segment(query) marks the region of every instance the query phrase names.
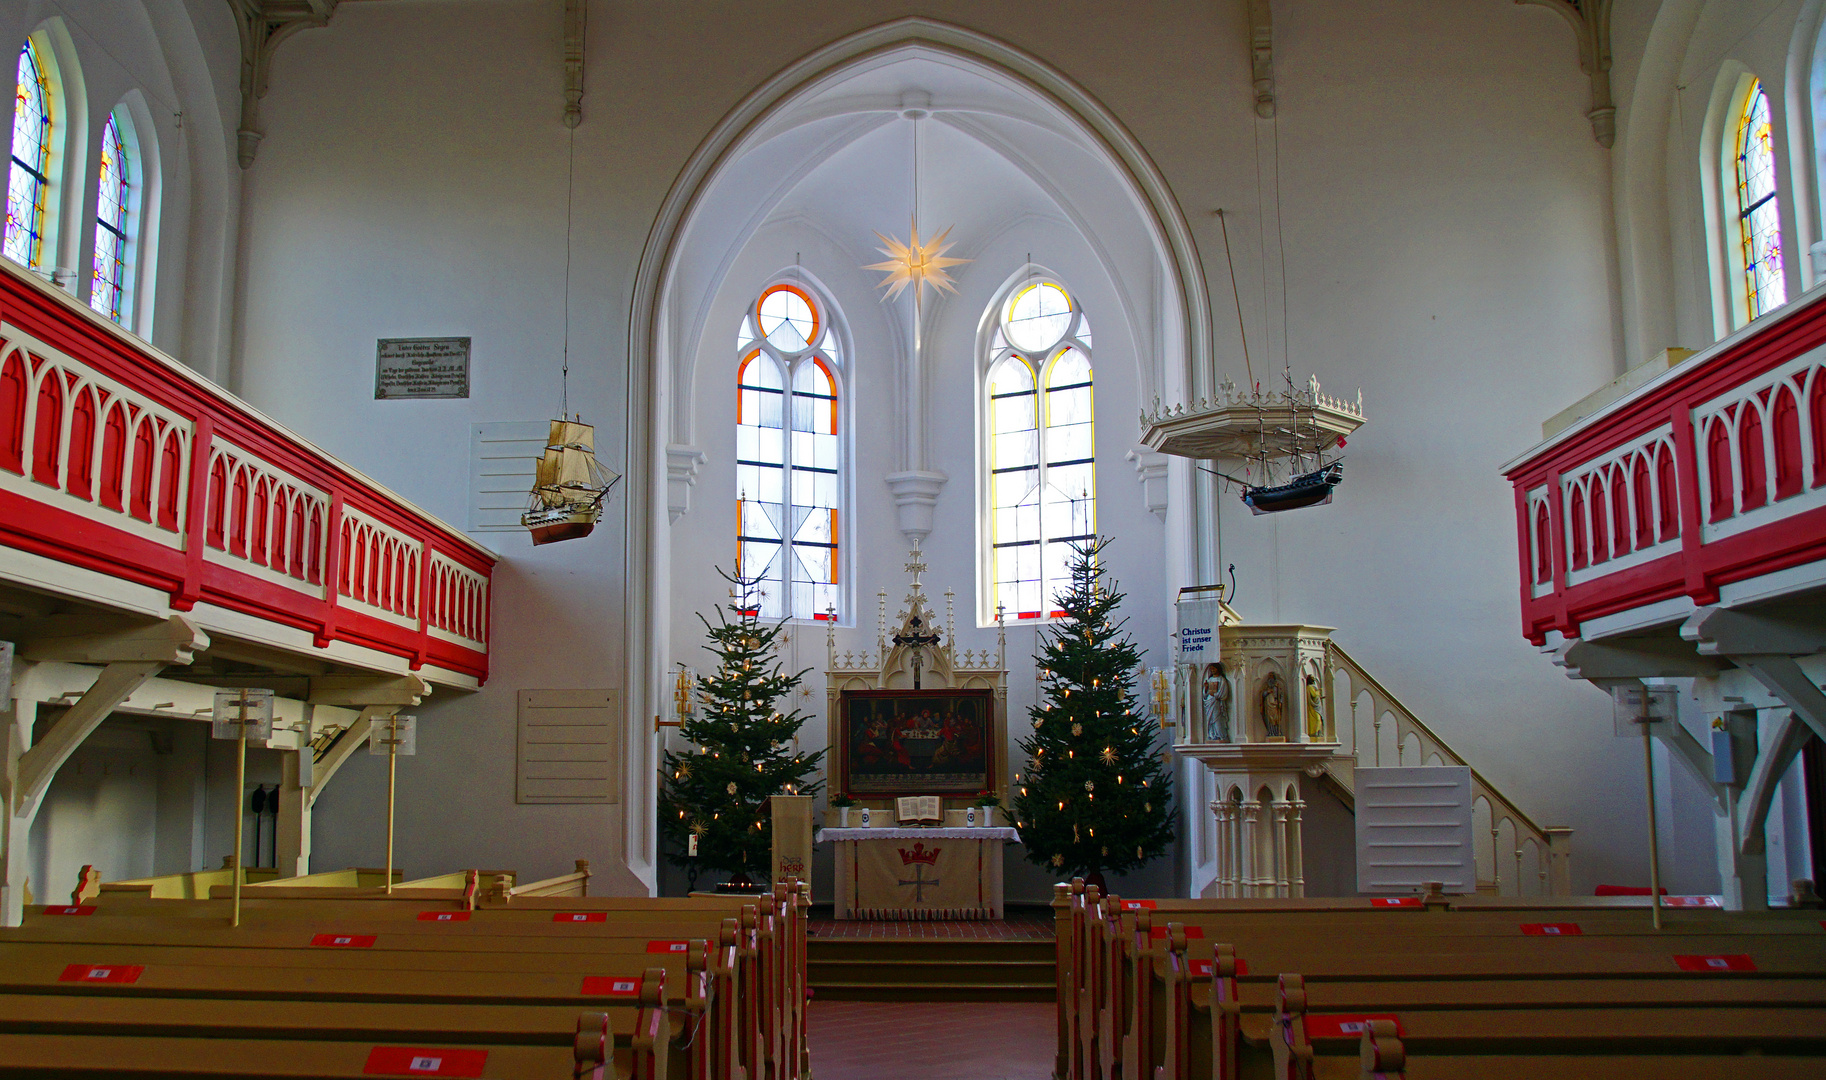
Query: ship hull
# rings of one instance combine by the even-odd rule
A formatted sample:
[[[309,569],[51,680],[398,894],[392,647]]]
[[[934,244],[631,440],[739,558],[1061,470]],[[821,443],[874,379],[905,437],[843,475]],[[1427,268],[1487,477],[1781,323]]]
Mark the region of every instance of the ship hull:
[[[577,510],[545,510],[530,512],[522,516],[522,525],[528,529],[534,546],[588,536],[593,530],[598,514],[594,507]]]
[[[1296,478],[1288,483],[1279,486],[1250,488],[1245,491],[1243,500],[1257,516],[1330,503],[1336,486],[1341,482],[1342,474],[1341,464],[1333,464]]]

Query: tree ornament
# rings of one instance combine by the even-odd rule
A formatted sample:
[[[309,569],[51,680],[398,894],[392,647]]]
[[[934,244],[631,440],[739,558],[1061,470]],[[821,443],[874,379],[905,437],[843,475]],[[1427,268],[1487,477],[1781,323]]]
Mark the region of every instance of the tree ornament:
[[[1071,732],[1074,737],[1080,737],[1083,733],[1083,727],[1081,723],[1074,723],[1071,728]]]
[[[1055,867],[1063,867],[1063,854],[1054,854],[1051,860],[1051,864]]]

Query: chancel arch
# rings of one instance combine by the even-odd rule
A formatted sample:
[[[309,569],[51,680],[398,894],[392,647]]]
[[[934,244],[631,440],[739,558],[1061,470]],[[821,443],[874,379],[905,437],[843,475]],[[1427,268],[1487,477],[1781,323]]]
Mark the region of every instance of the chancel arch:
[[[1156,396],[1178,397],[1207,380],[1209,342],[1201,271],[1181,212],[1147,159],[1095,99],[1028,56],[977,35],[926,20],[896,21],[817,51],[754,92],[703,145],[670,196],[649,242],[636,285],[631,350],[636,398],[643,379],[661,393],[635,418],[630,470],[643,469],[654,479],[629,490],[629,519],[664,521],[631,537],[630,564],[650,580],[629,612],[629,670],[645,673],[645,686],[631,691],[630,713],[656,711],[631,700],[642,692],[658,703],[673,664],[702,667],[700,613],[727,598],[710,567],[732,568],[740,485],[729,334],[762,289],[797,274],[816,284],[811,297],[843,314],[842,362],[833,369],[845,468],[835,595],[837,633],[860,629],[877,589],[896,587],[912,539],[921,539],[935,579],[961,591],[956,599],[971,633],[993,633],[993,583],[978,574],[984,549],[975,478],[979,475],[980,417],[973,404],[983,375],[982,312],[1012,295],[1010,273],[1032,262],[1065,286],[1096,326],[1096,375],[1110,377],[1095,406],[1108,416],[1131,417]],[[1134,439],[1120,422],[1109,426],[1111,442],[1084,456],[1079,495],[1101,500],[1086,530],[1123,531],[1120,556],[1146,563],[1143,577],[1123,580],[1152,606],[1171,574],[1148,554],[1161,527],[1124,457]],[[878,273],[861,268],[880,259],[885,236],[905,240],[915,219],[923,240],[949,227],[950,254],[970,261],[955,269],[957,295],[927,293],[916,330],[911,296],[883,298]],[[1089,339],[1061,358],[1061,348],[1041,350],[1033,358],[1041,385],[1076,362],[1087,405],[1092,372]],[[637,852],[651,833],[627,822],[628,851]],[[643,512],[642,499],[664,497],[668,512],[660,519]],[[1031,694],[1031,679],[1011,675],[1010,683]],[[798,619],[827,614],[828,599]],[[629,762],[630,786],[647,783]]]

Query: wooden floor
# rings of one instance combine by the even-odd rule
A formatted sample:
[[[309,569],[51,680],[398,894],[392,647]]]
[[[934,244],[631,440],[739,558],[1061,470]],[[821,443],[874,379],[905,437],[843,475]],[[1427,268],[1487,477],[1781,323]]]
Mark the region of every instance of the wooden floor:
[[[1050,1080],[1056,1046],[1054,1006],[1050,1003],[1008,1002],[882,1002],[814,1000],[809,1012],[809,1041],[816,1080]]]

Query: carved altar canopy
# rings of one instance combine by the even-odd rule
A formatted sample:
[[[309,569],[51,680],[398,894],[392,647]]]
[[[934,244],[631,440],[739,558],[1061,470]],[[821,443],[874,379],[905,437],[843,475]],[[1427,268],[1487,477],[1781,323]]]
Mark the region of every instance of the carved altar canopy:
[[[877,637],[872,650],[838,652],[834,624],[827,629],[827,683],[830,762],[829,791],[854,797],[881,798],[917,794],[967,796],[983,790],[1002,793],[1007,701],[1005,629],[998,618],[997,650],[958,650],[955,646],[954,591],[947,588],[943,629],[931,609],[920,578],[927,568],[916,543],[906,566],[911,578],[905,602],[890,633],[886,590],[879,591]]]

